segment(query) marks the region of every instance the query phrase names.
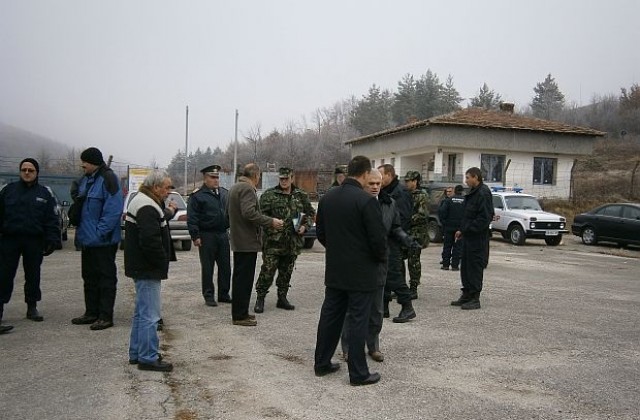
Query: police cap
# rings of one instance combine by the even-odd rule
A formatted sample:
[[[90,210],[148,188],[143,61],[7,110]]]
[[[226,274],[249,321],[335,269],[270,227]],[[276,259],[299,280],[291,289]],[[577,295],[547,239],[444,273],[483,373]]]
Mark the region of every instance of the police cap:
[[[219,177],[220,173],[222,169],[221,166],[217,165],[210,165],[210,166],[203,168],[200,172],[206,175],[215,177]]]

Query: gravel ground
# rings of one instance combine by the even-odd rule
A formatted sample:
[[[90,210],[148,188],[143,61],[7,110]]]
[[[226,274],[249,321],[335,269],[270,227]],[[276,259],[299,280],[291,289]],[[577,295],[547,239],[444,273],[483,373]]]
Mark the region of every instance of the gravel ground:
[[[415,306],[419,317],[406,325],[385,322],[381,338],[385,362],[369,361],[370,369],[382,373],[381,383],[366,387],[350,387],[345,363],[338,373],[317,379],[312,372],[316,329],[323,292],[323,249],[318,243],[299,257],[289,298],[297,310],[285,311],[275,308],[275,292],[268,295],[264,314],[258,314],[257,328],[232,326],[229,303],[207,308],[200,295],[198,251],[178,252],[178,261],[171,266],[170,279],[163,283],[163,314],[166,326],[161,336],[162,353],[176,366],[172,373],[143,372],[127,364],[127,345],[134,293],[131,280],[123,276],[122,252],[118,252],[119,287],[114,328],[98,332],[69,322],[84,311],[79,253],[73,250],[72,237],[62,250],[45,259],[42,278],[43,300],[39,306],[46,320],[38,324],[24,318],[23,275],[18,273],[13,299],[5,308],[4,323],[16,326],[14,331],[0,337],[0,419],[334,419],[357,418],[396,419],[639,419],[640,339],[640,250],[602,246],[586,248],[575,237],[566,237],[559,247],[547,247],[543,241],[530,241],[518,248],[496,238],[492,242],[490,267],[485,273],[485,290],[482,296],[482,311],[465,311],[449,306],[449,301],[458,297],[459,273],[438,270],[440,245],[433,245],[423,252],[423,280]],[[399,305],[391,303],[392,315],[400,311]],[[334,360],[341,361],[339,350]]]

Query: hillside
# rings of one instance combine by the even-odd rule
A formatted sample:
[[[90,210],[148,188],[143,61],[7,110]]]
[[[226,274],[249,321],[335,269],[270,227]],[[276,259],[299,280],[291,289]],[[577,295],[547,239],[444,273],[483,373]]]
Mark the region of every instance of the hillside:
[[[49,159],[65,158],[71,148],[64,144],[41,135],[0,122],[0,172],[11,171],[15,171],[19,162],[25,157],[34,157],[39,160],[43,160],[44,156]]]

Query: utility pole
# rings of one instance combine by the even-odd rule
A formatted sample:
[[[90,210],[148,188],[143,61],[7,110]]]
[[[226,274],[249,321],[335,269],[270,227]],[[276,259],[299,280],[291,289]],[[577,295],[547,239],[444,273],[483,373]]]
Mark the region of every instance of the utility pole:
[[[186,109],[186,123],[185,144],[184,169],[184,194],[186,197],[187,193],[187,168],[188,164],[187,160],[188,156],[188,126],[189,108],[187,104]]]
[[[237,161],[238,139],[238,118],[239,116],[237,108],[235,111],[235,128],[234,147],[233,174],[234,174],[233,181],[236,182],[237,178]]]

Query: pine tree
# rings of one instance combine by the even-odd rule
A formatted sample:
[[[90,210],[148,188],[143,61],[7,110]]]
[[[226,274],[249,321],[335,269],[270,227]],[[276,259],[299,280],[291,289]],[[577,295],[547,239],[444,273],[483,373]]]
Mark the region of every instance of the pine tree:
[[[488,87],[487,83],[483,83],[483,84],[478,93],[475,97],[471,99],[470,107],[479,107],[487,109],[498,109],[501,101],[501,95],[492,90]]]
[[[393,96],[392,113],[394,122],[398,125],[402,125],[407,123],[411,120],[416,118],[416,83],[412,74],[406,74],[401,81],[398,82],[398,91]]]
[[[439,114],[441,110],[441,99],[444,88],[437,75],[429,70],[416,82],[416,117],[419,119],[426,119]]]
[[[369,90],[368,94],[361,99],[354,108],[351,115],[351,124],[360,134],[365,135],[384,130],[390,127],[391,115],[391,93],[387,90],[382,90],[374,84]]]
[[[564,94],[560,91],[558,86],[551,74],[549,74],[543,82],[537,84],[534,88],[535,95],[530,105],[535,117],[549,119],[556,118],[564,108],[565,99]]]
[[[440,108],[440,113],[448,113],[460,109],[460,103],[463,99],[455,88],[453,84],[453,77],[449,75],[443,90],[442,89],[442,94]]]

